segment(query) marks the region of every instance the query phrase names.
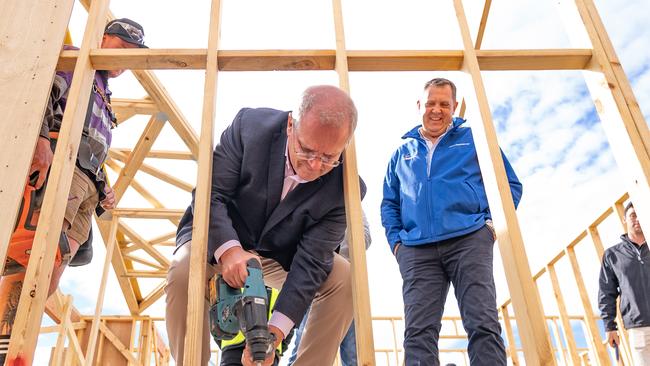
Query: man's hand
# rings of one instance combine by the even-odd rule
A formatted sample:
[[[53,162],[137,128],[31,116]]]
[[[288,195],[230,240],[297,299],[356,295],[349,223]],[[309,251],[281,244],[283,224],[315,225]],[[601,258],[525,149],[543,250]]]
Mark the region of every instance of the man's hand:
[[[258,257],[254,254],[246,251],[239,246],[235,246],[223,253],[219,259],[222,267],[222,275],[225,282],[230,286],[234,288],[242,288],[244,285],[248,275],[247,266],[248,259],[254,258],[261,263]]]
[[[606,333],[607,337],[607,341],[611,347],[615,347],[615,345],[619,345],[620,343],[619,335],[618,334],[616,330],[612,331],[607,331]]]
[[[394,256],[396,256],[399,249],[401,245],[401,244],[399,241],[394,247],[393,252]]]
[[[110,186],[106,185],[105,185],[104,189],[105,197],[100,203],[101,207],[105,210],[109,210],[115,208],[115,196],[114,191]]]
[[[29,175],[31,175],[35,172],[39,173],[38,179],[34,187],[37,189],[40,189],[45,181],[49,169],[52,163],[53,158],[53,154],[51,148],[50,141],[43,137],[39,137],[36,146],[32,162],[30,169]]]
[[[269,366],[273,364],[275,356],[275,351],[280,344],[284,338],[284,335],[280,329],[272,325],[268,326],[270,332],[275,335],[275,341],[270,351],[267,355],[266,359],[260,364],[264,366]],[[253,360],[247,342],[245,348],[242,354],[241,362],[243,366],[258,366]]]

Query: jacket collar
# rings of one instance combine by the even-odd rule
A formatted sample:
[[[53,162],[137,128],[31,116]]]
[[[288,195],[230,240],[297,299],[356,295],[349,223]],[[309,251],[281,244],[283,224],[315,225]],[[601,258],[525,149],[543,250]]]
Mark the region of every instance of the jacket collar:
[[[287,158],[285,154],[287,146],[287,122],[285,121],[278,132],[273,135],[273,140],[271,144],[267,182],[266,213],[266,217],[269,217],[280,201],[280,197],[282,194],[282,186],[284,182],[285,162]]]
[[[620,237],[623,242],[635,248],[640,250],[645,244],[647,247],[647,242],[646,242],[639,246],[632,242],[629,238],[627,234],[624,234]]]
[[[288,139],[286,131],[287,125],[286,120],[282,125],[280,130],[274,134],[272,144],[270,151],[270,158],[268,171],[266,213],[267,221],[263,229],[261,236],[276,225],[295,210],[303,201],[310,197],[318,191],[324,182],[323,181],[337,169],[341,169],[341,166],[335,168],[325,176],[317,178],[313,181],[302,183],[288,193],[284,200],[281,200],[281,196],[285,175],[286,160],[290,158],[286,155]]]
[[[421,125],[417,125],[410,130],[405,134],[402,137],[402,139],[412,138],[424,142],[424,138],[420,135],[419,130],[421,127]],[[451,132],[456,130],[460,126],[467,121],[465,119],[458,117],[454,117],[452,121],[452,128],[447,132]]]

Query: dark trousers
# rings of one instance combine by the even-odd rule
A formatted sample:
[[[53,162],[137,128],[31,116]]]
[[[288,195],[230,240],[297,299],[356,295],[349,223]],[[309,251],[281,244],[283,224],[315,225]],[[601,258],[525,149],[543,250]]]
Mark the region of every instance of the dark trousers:
[[[471,365],[487,365],[491,366],[506,365],[506,355],[496,308],[496,294],[493,276],[493,251],[494,241],[491,229],[486,226],[478,230],[466,235],[426,245],[412,246],[401,245],[396,255],[403,281],[403,295],[405,310],[405,330],[404,345],[406,366],[440,366],[438,344],[441,320],[450,283],[454,285],[455,292],[464,328],[468,336],[468,352]]]

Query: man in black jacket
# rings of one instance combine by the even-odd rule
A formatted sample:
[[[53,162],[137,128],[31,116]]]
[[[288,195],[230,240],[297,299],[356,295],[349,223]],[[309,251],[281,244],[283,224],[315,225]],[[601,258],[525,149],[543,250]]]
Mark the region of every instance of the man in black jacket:
[[[627,228],[627,233],[621,236],[622,241],[606,250],[603,259],[599,282],[599,306],[607,335],[607,341],[613,347],[617,346],[620,342],[617,331],[616,316],[616,300],[620,295],[620,306],[624,327],[628,330],[634,362],[636,366],[650,365],[650,252],[631,201],[625,208],[624,215],[624,222]]]
[[[311,312],[295,365],[333,365],[338,346],[352,322],[351,289],[349,263],[335,251],[344,237],[346,225],[343,185],[342,153],[353,134],[357,118],[356,108],[347,93],[333,86],[313,86],[304,92],[299,111],[295,114],[266,108],[242,109],[224,132],[214,151],[207,261],[207,278],[220,270],[225,281],[233,287],[242,287],[247,276],[246,263],[251,257],[261,261],[266,284],[281,290],[269,323],[269,329],[277,336],[276,346],[303,317],[311,303]],[[172,355],[179,366],[182,362],[186,322],[189,256],[192,237],[193,209],[192,203],[181,220],[177,234],[177,248],[170,266],[165,290],[167,295],[166,321]],[[204,325],[202,365],[209,359],[208,326]]]

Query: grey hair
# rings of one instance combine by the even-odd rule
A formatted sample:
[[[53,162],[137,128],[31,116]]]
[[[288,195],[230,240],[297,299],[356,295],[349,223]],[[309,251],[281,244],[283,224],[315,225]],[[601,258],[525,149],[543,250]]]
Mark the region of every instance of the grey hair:
[[[456,101],[456,93],[457,89],[455,84],[451,81],[447,79],[443,78],[435,78],[426,82],[423,90],[425,91],[431,88],[432,87],[444,87],[445,85],[449,85],[451,89],[453,101]]]
[[[319,121],[322,125],[340,127],[347,122],[350,128],[350,136],[352,136],[356,128],[358,117],[358,113],[353,101],[346,92],[334,86],[326,85],[320,85],[307,88],[303,93],[301,101],[294,124],[295,128],[299,128],[301,118],[308,113],[313,111],[317,113]]]

